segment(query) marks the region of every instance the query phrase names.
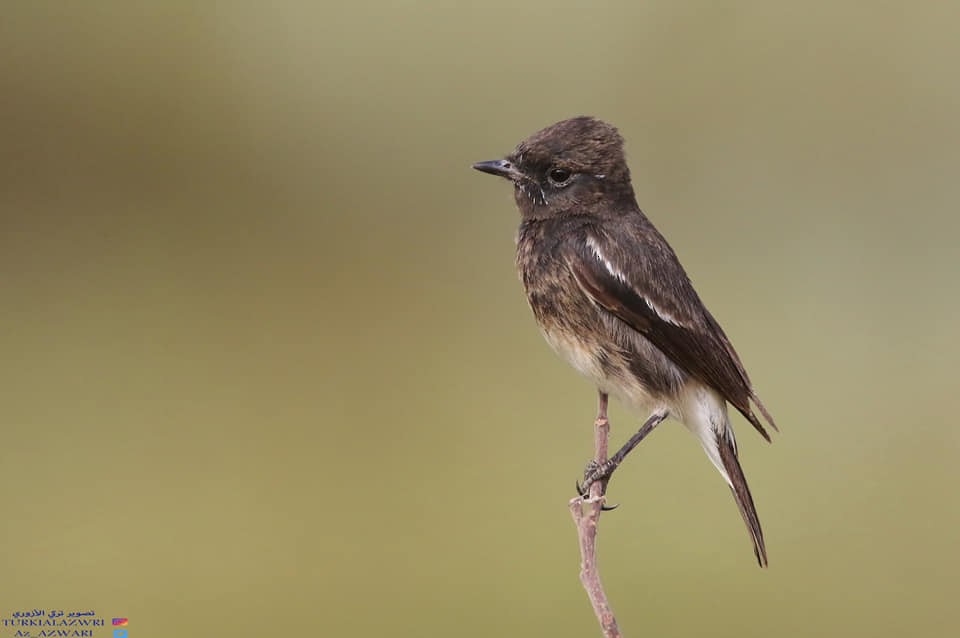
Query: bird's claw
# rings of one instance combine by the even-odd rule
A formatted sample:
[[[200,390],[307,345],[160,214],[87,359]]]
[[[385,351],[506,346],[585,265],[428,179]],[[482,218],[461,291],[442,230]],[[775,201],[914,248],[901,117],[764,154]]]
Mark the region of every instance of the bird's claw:
[[[605,494],[608,481],[611,473],[611,469],[606,462],[602,464],[594,460],[590,460],[587,464],[584,471],[583,484],[579,481],[576,482],[577,493],[582,497],[588,497],[591,486],[599,480],[601,483],[601,495]],[[608,507],[604,506],[605,511],[614,509],[618,506]]]
[[[581,485],[579,481],[576,481],[576,490],[580,498],[585,498],[589,496],[589,490],[590,484],[585,484],[585,487]],[[603,504],[601,507],[601,511],[612,511],[618,508],[619,504],[610,505]]]
[[[596,461],[592,460],[587,463],[587,464],[584,470],[583,479],[584,482],[576,481],[576,492],[582,497],[587,497],[592,485],[596,480],[595,472],[599,466]]]

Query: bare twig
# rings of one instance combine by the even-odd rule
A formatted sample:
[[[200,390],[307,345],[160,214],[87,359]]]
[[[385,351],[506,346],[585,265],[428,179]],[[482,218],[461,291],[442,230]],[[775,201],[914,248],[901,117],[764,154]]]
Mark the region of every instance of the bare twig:
[[[597,564],[597,554],[596,545],[598,524],[605,498],[603,494],[606,481],[594,481],[590,487],[590,491],[587,497],[577,496],[569,502],[569,508],[577,528],[581,557],[581,566],[580,579],[587,593],[601,627],[606,638],[620,638],[621,634],[601,582]],[[595,450],[594,461],[599,465],[607,460],[609,428],[609,421],[606,416],[606,395],[600,394],[600,412],[594,425],[595,437]]]
[[[643,425],[608,462],[608,440],[610,427],[607,415],[608,396],[600,391],[598,415],[594,425],[595,443],[595,454],[592,464],[585,473],[585,484],[589,483],[589,495],[573,498],[568,505],[577,528],[581,557],[581,568],[580,579],[587,593],[597,618],[601,625],[605,638],[620,638],[621,634],[602,585],[598,569],[596,548],[599,518],[604,508],[606,487],[612,473],[629,453],[660,423],[667,417],[667,410],[655,411]]]

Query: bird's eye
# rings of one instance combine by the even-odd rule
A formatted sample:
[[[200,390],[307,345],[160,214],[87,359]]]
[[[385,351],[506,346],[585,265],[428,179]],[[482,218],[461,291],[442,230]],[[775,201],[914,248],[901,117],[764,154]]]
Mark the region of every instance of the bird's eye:
[[[554,168],[549,171],[548,176],[549,181],[556,186],[565,186],[571,177],[571,171],[561,168]]]

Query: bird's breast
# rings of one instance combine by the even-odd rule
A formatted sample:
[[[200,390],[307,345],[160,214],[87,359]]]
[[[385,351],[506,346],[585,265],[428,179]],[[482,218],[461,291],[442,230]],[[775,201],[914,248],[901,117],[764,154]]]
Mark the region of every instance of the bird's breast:
[[[566,361],[601,390],[616,396],[634,408],[644,410],[670,399],[680,385],[682,373],[646,338],[600,307],[584,292],[560,254],[554,239],[556,233],[537,232],[537,226],[521,227],[517,247],[517,267],[530,306],[546,342]]]
[[[603,391],[622,394],[616,391],[629,372],[623,359],[623,354],[614,342],[596,304],[586,296],[562,259],[550,247],[549,239],[538,243],[522,235],[518,245],[517,266],[529,304],[545,340],[558,355]]]

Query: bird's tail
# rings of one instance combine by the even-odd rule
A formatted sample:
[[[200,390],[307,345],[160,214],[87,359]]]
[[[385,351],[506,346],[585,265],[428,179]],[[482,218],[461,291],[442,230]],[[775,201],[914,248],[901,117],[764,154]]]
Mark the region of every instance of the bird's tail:
[[[683,397],[682,409],[683,423],[696,435],[708,457],[728,483],[752,539],[756,556],[761,567],[767,567],[767,556],[761,527],[749,488],[738,460],[737,445],[724,400],[717,392],[702,386],[693,386]]]
[[[725,476],[727,480],[744,521],[753,540],[755,554],[761,567],[766,567],[768,563],[762,530],[750,491],[738,459],[736,447],[729,424],[727,432],[717,435],[718,449]]]

